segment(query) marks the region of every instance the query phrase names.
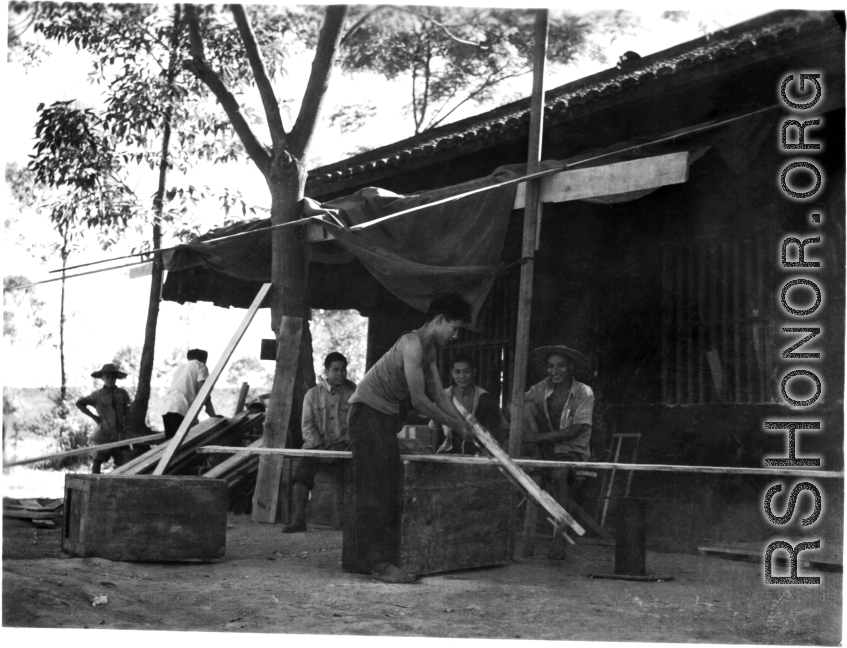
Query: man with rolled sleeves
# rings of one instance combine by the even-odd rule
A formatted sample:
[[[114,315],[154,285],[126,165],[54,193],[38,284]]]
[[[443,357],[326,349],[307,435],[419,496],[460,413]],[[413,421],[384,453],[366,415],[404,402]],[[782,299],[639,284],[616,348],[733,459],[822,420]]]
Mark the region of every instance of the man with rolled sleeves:
[[[590,387],[574,379],[575,362],[584,360],[582,354],[564,345],[554,345],[537,348],[531,353],[531,360],[543,363],[548,376],[526,392],[523,421],[523,454],[546,460],[582,462],[591,460],[590,443],[593,419],[594,393]],[[564,506],[574,477],[573,468],[563,467],[554,469],[550,473],[555,499]],[[564,558],[565,552],[563,542],[561,547],[551,546],[550,557],[560,559]]]

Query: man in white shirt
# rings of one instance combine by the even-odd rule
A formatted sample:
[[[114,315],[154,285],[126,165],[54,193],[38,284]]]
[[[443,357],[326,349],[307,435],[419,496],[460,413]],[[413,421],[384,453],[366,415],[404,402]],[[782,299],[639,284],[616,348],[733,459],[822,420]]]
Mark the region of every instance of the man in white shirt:
[[[190,349],[187,354],[187,363],[182,365],[177,369],[166,397],[166,407],[165,412],[162,416],[166,438],[172,438],[178,430],[184,419],[190,407],[209,375],[206,363],[208,356],[207,351],[200,349]],[[205,403],[205,409],[208,416],[212,417],[216,416],[210,394]]]

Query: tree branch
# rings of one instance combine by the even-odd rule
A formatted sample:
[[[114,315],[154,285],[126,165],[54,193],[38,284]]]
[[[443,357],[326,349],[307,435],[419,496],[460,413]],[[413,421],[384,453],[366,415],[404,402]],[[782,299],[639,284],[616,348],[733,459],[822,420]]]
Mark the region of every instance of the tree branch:
[[[319,37],[311,72],[299,113],[291,133],[292,148],[291,153],[300,158],[305,154],[314,131],[328,86],[333,63],[339,45],[341,33],[347,10],[346,5],[330,5],[326,8],[324,21]]]
[[[447,37],[458,43],[475,47],[484,50],[490,49],[490,47],[484,45],[480,42],[469,41],[461,38],[452,33],[448,27],[444,24],[423,13],[403,7],[398,7],[400,10],[415,16],[431,23],[442,30]]]
[[[387,7],[384,5],[380,5],[368,11],[361,17],[354,24],[343,36],[339,44],[341,46],[345,45],[349,37],[353,36],[370,16]]]
[[[287,136],[282,121],[278,102],[273,90],[266,67],[254,35],[252,27],[244,9],[243,5],[233,4],[230,8],[246,50],[248,59],[261,97],[267,119],[271,137],[274,146],[285,146]]]
[[[487,89],[492,88],[506,79],[519,77],[527,72],[508,74],[495,79],[489,77],[475,90],[470,93],[446,113],[439,117],[440,113],[446,106],[446,102],[433,116],[429,124],[422,130],[426,131],[437,126],[447,119],[451,114],[468,101],[472,100]],[[452,98],[457,93],[453,93]]]
[[[196,7],[191,4],[185,4],[185,14],[189,28],[191,60],[183,63],[184,67],[190,71],[211,90],[218,100],[229,118],[247,153],[262,173],[267,176],[270,168],[271,158],[266,148],[256,137],[241,111],[238,102],[217,73],[211,68],[206,60]]]

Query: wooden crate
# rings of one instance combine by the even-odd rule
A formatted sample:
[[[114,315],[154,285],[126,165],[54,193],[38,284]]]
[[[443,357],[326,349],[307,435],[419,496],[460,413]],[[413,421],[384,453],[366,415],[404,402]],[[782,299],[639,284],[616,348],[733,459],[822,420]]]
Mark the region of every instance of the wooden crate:
[[[80,557],[96,557],[117,561],[207,561],[222,558],[225,550],[227,511],[227,483],[223,480],[184,476],[123,476],[68,474],[65,481],[65,502],[61,548],[63,552]]]
[[[454,570],[507,564],[512,556],[510,525],[518,494],[494,465],[447,464],[403,460],[401,529],[399,535],[399,567],[412,574],[428,574]],[[355,520],[352,516],[354,497],[351,478],[345,481],[344,522],[344,540],[341,567],[347,571],[366,572],[366,566],[355,563]]]

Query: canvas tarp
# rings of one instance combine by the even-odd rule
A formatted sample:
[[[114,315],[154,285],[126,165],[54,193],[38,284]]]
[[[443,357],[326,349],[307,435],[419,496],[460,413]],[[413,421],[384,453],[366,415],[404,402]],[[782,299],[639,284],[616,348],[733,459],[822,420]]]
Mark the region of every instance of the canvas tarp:
[[[333,231],[339,244],[365,267],[390,293],[417,310],[425,311],[433,295],[444,291],[457,291],[472,303],[475,316],[489,291],[497,272],[516,185],[493,189],[356,232],[338,229]],[[165,265],[170,277],[200,267],[228,277],[227,282],[237,290],[241,283],[270,281],[270,232],[208,243],[204,240],[268,227],[269,218],[218,229],[165,254]],[[499,168],[489,176],[446,188],[405,196],[381,189],[369,187],[350,195],[321,204],[306,198],[302,204],[304,217],[330,212],[348,226],[362,223],[396,212],[520,176],[525,165]],[[331,291],[336,283],[342,291],[351,291],[351,257],[336,250],[329,253],[322,251],[312,257],[309,270],[313,308],[321,301],[319,285]]]
[[[307,246],[310,257],[306,294],[309,307],[333,309],[355,308],[367,316],[371,310],[406,304],[419,311],[426,310],[433,293],[454,289],[470,299],[476,316],[489,291],[498,270],[516,185],[509,185],[411,214],[358,232],[331,228],[336,240]],[[263,282],[271,281],[271,235],[269,231],[212,243],[202,241],[270,226],[270,218],[240,223],[212,231],[164,255],[168,272],[162,298],[175,301],[210,301],[220,306],[247,307]],[[757,135],[771,126],[774,116],[767,111],[712,130],[707,123],[657,137],[638,137],[600,151],[585,151],[568,160],[544,163],[544,168],[580,163],[581,168],[688,150],[690,165],[713,146],[725,160],[739,166],[752,154],[750,132]],[[322,204],[308,198],[302,202],[303,216],[331,213],[347,227],[525,174],[525,164],[502,166],[488,176],[455,186],[403,196],[373,186]],[[589,199],[593,202],[613,203],[638,199],[654,190],[647,190]],[[745,139],[738,136],[739,132],[749,133]]]

